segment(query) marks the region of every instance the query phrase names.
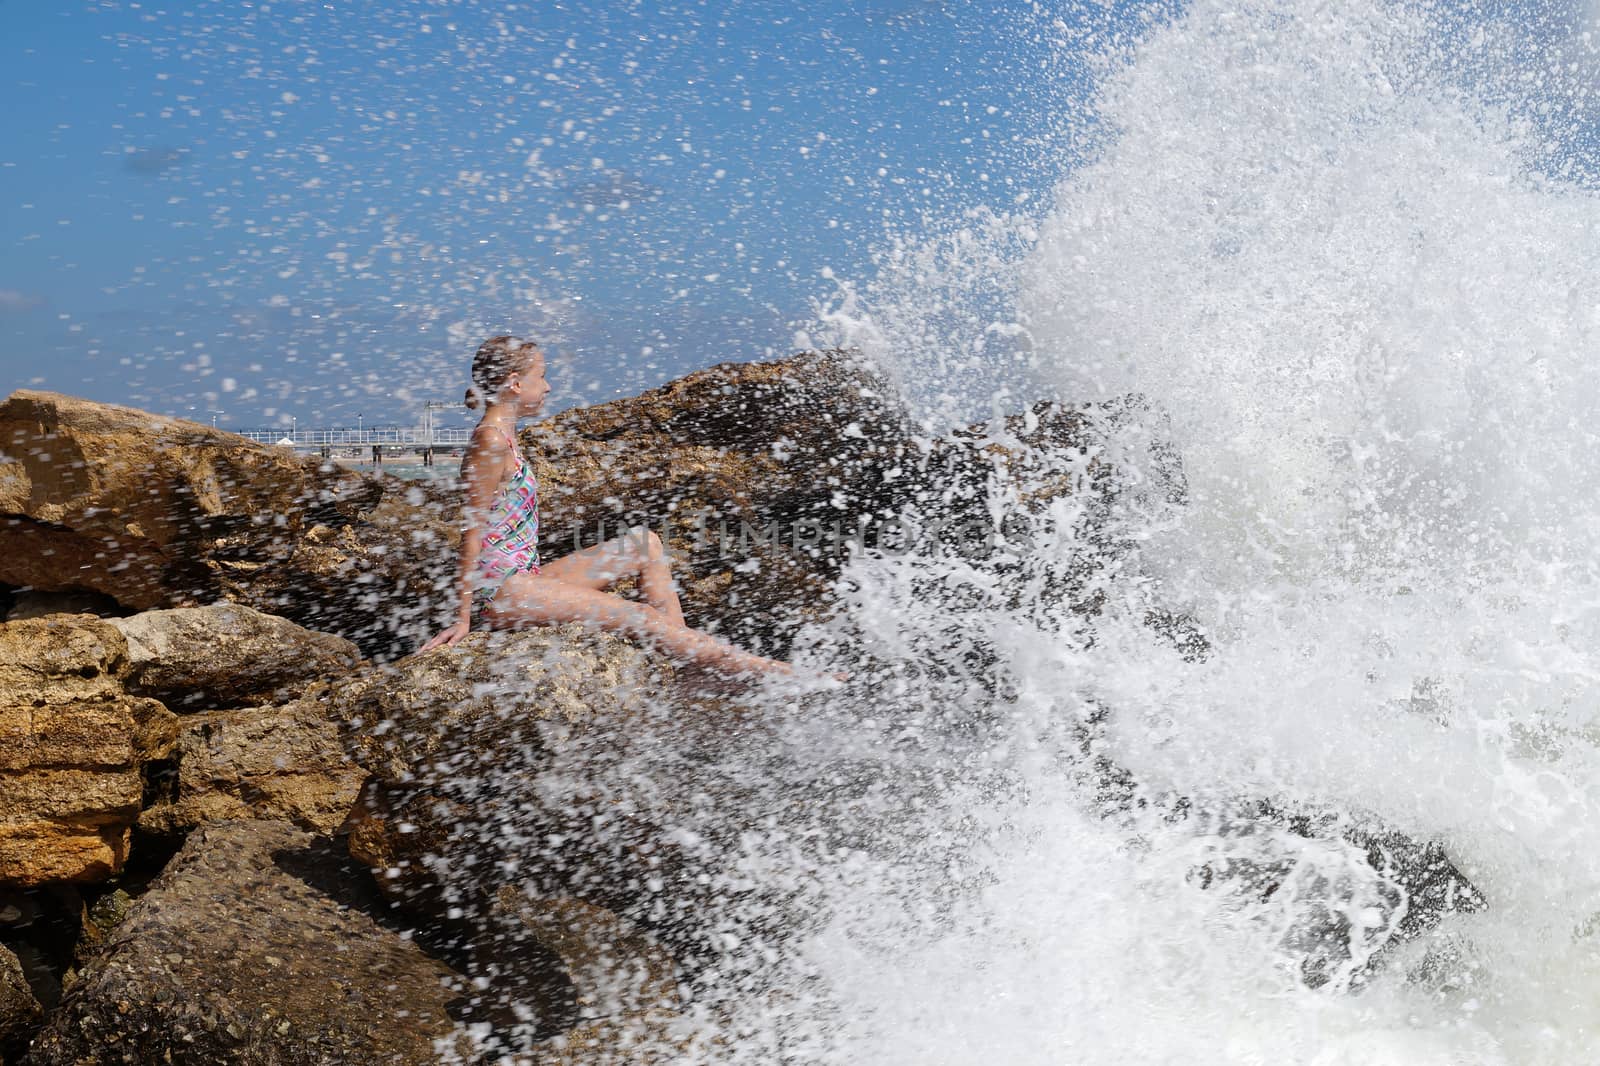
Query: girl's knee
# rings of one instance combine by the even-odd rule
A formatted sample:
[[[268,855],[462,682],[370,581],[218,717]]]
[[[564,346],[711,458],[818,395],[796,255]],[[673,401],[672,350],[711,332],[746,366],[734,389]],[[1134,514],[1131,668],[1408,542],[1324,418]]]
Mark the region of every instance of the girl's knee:
[[[650,561],[659,560],[664,554],[664,544],[661,537],[654,531],[645,526],[639,526],[629,531],[626,536],[629,544]]]

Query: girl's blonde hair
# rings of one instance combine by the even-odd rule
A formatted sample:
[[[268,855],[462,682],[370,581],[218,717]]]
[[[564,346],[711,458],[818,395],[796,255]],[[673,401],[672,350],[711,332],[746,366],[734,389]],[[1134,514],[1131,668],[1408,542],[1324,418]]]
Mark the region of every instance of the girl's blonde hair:
[[[510,375],[520,369],[520,361],[526,351],[539,349],[535,342],[508,335],[497,335],[486,340],[477,350],[471,371],[472,383],[466,391],[464,402],[469,409],[475,410],[485,406],[494,397]]]

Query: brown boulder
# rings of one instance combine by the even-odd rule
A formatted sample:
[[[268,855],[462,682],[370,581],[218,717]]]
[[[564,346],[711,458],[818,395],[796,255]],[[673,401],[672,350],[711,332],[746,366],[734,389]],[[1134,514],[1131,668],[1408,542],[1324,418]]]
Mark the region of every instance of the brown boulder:
[[[299,695],[313,681],[347,672],[361,660],[356,646],[340,637],[309,631],[288,620],[236,604],[219,604],[205,607],[147,611],[110,622],[127,638],[130,669],[125,683],[131,692],[159,698],[174,710],[228,708],[282,702]]]
[[[431,787],[460,774],[465,759],[484,765],[523,755],[535,759],[543,753],[552,728],[584,725],[602,714],[622,717],[647,714],[647,699],[672,673],[671,668],[623,638],[571,624],[517,632],[477,632],[454,646],[379,665],[311,689],[302,700],[341,724],[355,760],[383,784],[401,787]]]
[[[219,541],[235,546],[242,561],[280,555],[318,514],[348,520],[382,495],[366,479],[219,431],[190,422],[50,393],[19,390],[0,405],[0,512],[9,516],[0,538],[24,550],[0,550],[0,581],[39,588],[86,588],[106,592],[125,606],[140,609],[213,599],[222,589],[216,560],[210,558]],[[74,576],[62,566],[82,567]]]
[[[113,625],[88,616],[54,616],[41,619],[21,620],[0,625],[0,691],[8,702],[43,706],[71,701],[98,702],[123,696],[122,680],[127,670],[127,643]]]
[[[27,886],[62,880],[100,880],[117,872],[126,858],[130,829],[141,807],[145,765],[170,754],[177,719],[157,700],[126,695],[121,684],[127,670],[127,646],[120,632],[107,622],[85,616],[54,616],[0,624],[0,885]]]
[[[313,629],[347,635],[375,652],[411,644],[439,580],[448,574],[455,504],[426,486],[366,476],[196,423],[50,393],[19,390],[0,404],[0,584],[48,591],[85,590],[106,594],[126,609],[178,607],[230,600],[293,619]]]
[[[171,800],[146,808],[138,818],[139,828],[161,836],[188,831],[207,822],[253,818],[285,821],[312,832],[331,833],[343,823],[359,794],[367,774],[346,756],[337,726],[307,704],[295,703],[280,707],[201,713],[182,717],[175,751],[176,771]]]
[[[304,700],[340,722],[354,758],[372,775],[349,822],[351,853],[373,869],[385,891],[425,914],[482,913],[498,886],[514,882],[544,895],[574,897],[642,922],[677,948],[695,946],[710,885],[715,844],[686,841],[672,830],[690,805],[704,800],[683,769],[716,754],[731,732],[753,728],[744,711],[695,694],[674,678],[671,667],[623,639],[570,625],[515,633],[473,633],[454,648],[436,650],[309,693]],[[645,787],[629,777],[630,765],[670,749],[668,776]],[[727,819],[730,835],[738,832],[737,817]]]
[[[351,820],[350,851],[375,871],[388,892],[421,900],[425,908],[472,893],[500,859],[515,859],[520,848],[538,853],[549,813],[532,787],[554,748],[602,718],[622,728],[652,712],[648,697],[671,677],[671,668],[620,638],[571,625],[516,633],[473,633],[458,645],[378,667],[310,691],[302,702],[339,723],[352,756],[372,777]]]
[[[758,786],[716,772],[731,740],[769,729],[747,705],[698,691],[665,664],[619,638],[568,626],[516,633],[472,633],[456,648],[440,649],[307,694],[342,724],[353,755],[372,775],[348,824],[350,853],[372,869],[387,894],[434,921],[447,914],[482,925],[497,889],[510,883],[541,897],[574,899],[615,913],[647,929],[688,965],[709,957],[716,909],[731,897],[724,863],[759,801],[739,790]]]
[[[198,831],[111,934],[31,1046],[26,1062],[32,1066],[167,1063],[206,1066],[223,1062],[249,1066],[340,1063],[433,1064],[456,1043],[456,1025],[449,1013],[455,973],[396,931],[375,920],[330,844],[279,823],[259,821],[210,825]]]

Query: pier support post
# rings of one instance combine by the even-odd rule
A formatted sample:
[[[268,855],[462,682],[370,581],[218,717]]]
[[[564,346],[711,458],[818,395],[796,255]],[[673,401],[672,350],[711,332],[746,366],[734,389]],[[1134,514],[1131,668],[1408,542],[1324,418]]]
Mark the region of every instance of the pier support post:
[[[372,461],[375,466],[381,466],[382,460],[382,455],[381,446],[375,444],[372,448]]]

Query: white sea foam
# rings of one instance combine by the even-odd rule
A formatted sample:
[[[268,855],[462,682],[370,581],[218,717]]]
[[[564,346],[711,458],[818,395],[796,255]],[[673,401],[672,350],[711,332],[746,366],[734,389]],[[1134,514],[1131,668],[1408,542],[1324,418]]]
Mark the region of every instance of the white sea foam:
[[[908,559],[862,563],[854,629],[879,655],[905,663],[987,641],[1004,684],[975,732],[939,733],[953,701],[929,694],[912,762],[946,775],[937,801],[895,809],[896,839],[863,848],[847,873],[822,861],[806,873],[826,898],[827,923],[804,946],[815,1026],[788,1015],[780,1028],[812,1034],[820,1060],[879,1063],[1589,1063],[1600,1024],[1600,963],[1590,919],[1600,908],[1600,579],[1593,556],[1600,519],[1600,360],[1600,198],[1559,161],[1582,109],[1568,65],[1583,49],[1482,18],[1386,3],[1200,2],[1131,52],[1101,87],[1102,142],[1092,161],[1066,175],[1045,218],[971,220],[952,237],[887,253],[883,277],[848,292],[826,317],[838,338],[862,343],[909,391],[930,423],[971,415],[973,389],[984,379],[1091,402],[1136,392],[1181,457],[1189,494],[1180,507],[1142,496],[1133,477],[1115,521],[1134,545],[1091,628],[1065,611],[1018,610],[974,572],[966,596],[930,600],[926,571]],[[1489,901],[1390,951],[1370,974],[1359,964],[1388,938],[1387,885],[1352,846],[1266,827],[1241,835],[1203,815],[1243,796],[1368,819],[1442,847]],[[1097,750],[1129,770],[1147,792],[1192,797],[1199,815],[1097,814],[1076,728],[1108,710]],[[1303,980],[1303,923],[1334,910],[1350,922],[1343,968],[1317,989]],[[1271,899],[1195,876],[1221,859],[1253,857],[1294,869]],[[1152,604],[1192,615],[1212,642],[1204,661],[1190,661],[1144,622]],[[827,719],[829,750],[877,744],[882,725]],[[1140,441],[1112,437],[1109,454],[1137,474]],[[796,746],[825,742],[802,727]]]

